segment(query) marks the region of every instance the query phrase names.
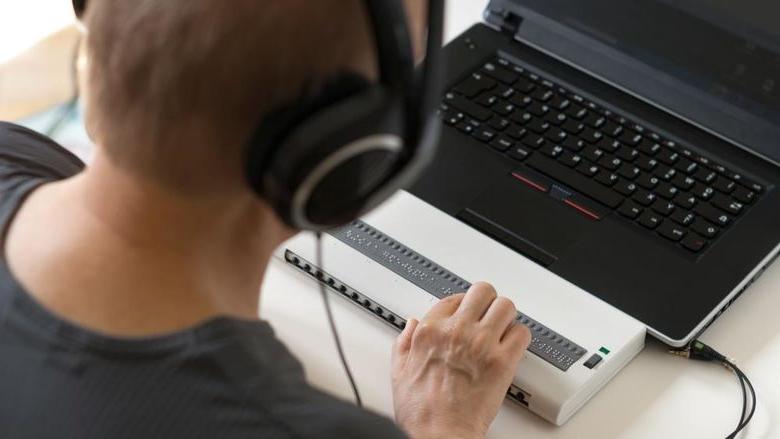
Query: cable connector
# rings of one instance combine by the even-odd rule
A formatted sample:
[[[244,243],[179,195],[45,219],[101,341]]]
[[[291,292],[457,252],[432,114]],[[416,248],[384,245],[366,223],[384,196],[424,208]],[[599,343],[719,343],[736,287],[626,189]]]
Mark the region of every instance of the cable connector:
[[[709,346],[698,340],[694,340],[691,344],[682,349],[670,349],[668,353],[693,360],[708,362],[717,362],[723,364],[727,369],[732,369],[731,364],[735,364],[734,360],[724,356]]]

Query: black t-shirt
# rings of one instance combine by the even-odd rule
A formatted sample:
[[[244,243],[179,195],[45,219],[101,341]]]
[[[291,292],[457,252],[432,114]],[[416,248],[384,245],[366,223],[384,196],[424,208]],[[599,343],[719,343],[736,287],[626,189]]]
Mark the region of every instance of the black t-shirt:
[[[254,438],[404,438],[393,422],[318,391],[306,383],[302,367],[265,322],[218,318],[188,330],[157,338],[125,339],[110,337],[83,329],[48,312],[18,284],[8,269],[4,250],[0,262],[0,438]],[[38,185],[71,176],[83,170],[83,162],[49,139],[19,126],[0,123],[0,229],[3,238],[16,211],[27,195]]]

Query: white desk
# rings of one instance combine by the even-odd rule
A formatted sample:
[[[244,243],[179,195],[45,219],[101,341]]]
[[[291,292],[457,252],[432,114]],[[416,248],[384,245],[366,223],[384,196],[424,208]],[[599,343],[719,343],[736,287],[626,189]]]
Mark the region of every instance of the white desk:
[[[522,408],[506,402],[490,432],[490,438],[613,438],[722,438],[734,428],[741,406],[740,391],[735,377],[720,366],[683,360],[666,354],[662,346],[652,343],[565,426],[556,428]],[[759,403],[754,420],[744,438],[780,438],[780,315],[780,264],[776,264],[706,332],[703,339],[738,361],[757,388]],[[309,379],[314,385],[345,398],[351,395],[328,329],[318,291],[313,283],[274,260],[269,269],[262,295],[261,316],[271,322],[278,334],[303,363]],[[352,304],[334,296],[332,302],[346,352],[366,404],[377,411],[392,417],[392,401],[389,376],[390,352],[396,333]],[[480,19],[484,1],[450,1],[447,36],[452,38]]]

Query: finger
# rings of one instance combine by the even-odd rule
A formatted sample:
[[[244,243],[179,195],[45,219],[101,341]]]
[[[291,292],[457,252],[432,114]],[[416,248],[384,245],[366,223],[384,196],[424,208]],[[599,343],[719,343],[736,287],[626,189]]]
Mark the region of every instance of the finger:
[[[519,363],[520,360],[530,344],[532,338],[530,330],[524,325],[515,322],[510,328],[502,339],[501,342],[501,346],[508,351],[508,352],[513,363]]]
[[[481,319],[497,295],[495,289],[489,284],[482,282],[474,283],[466,294],[460,306],[456,312],[458,317],[471,321],[477,321]]]
[[[432,307],[426,314],[423,319],[424,321],[439,320],[448,318],[456,312],[465,296],[466,295],[462,293],[451,295],[441,300]]]
[[[482,326],[495,335],[497,341],[501,339],[509,329],[517,317],[517,312],[516,308],[511,300],[505,297],[497,297],[492,303],[483,317],[481,321]]]
[[[400,366],[401,362],[406,356],[410,350],[414,333],[419,323],[417,319],[409,319],[400,335],[397,338],[394,344],[392,352],[392,361],[393,367]]]

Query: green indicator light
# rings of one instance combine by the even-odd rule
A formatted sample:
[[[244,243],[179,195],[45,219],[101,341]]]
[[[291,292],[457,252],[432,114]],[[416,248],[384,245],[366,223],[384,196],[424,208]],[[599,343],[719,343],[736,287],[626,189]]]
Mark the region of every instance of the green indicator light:
[[[601,347],[599,350],[599,352],[604,353],[602,354],[606,355],[610,353],[610,350],[604,347]]]

